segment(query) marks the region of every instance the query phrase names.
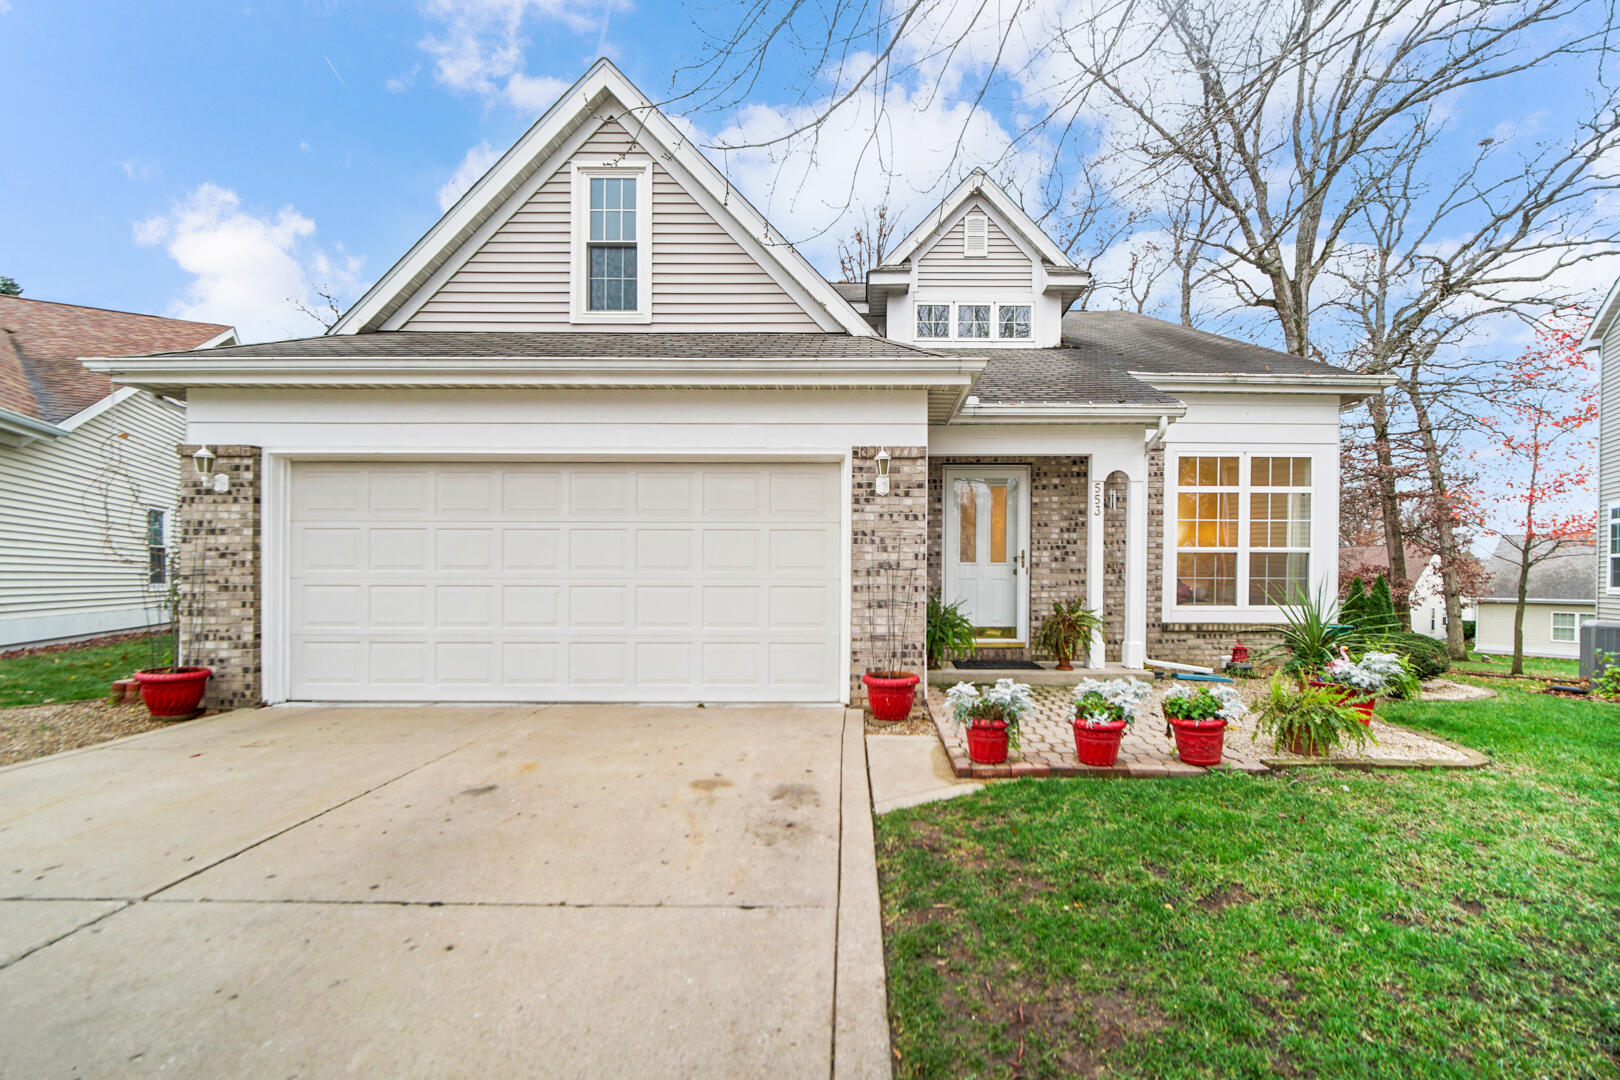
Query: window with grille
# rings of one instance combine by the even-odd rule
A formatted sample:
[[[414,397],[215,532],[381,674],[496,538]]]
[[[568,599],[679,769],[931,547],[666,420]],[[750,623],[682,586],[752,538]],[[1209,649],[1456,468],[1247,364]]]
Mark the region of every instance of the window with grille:
[[[1312,511],[1312,462],[1309,457],[1211,454],[1180,456],[1174,463],[1175,491],[1175,604],[1194,607],[1271,608],[1298,603],[1309,596]]]

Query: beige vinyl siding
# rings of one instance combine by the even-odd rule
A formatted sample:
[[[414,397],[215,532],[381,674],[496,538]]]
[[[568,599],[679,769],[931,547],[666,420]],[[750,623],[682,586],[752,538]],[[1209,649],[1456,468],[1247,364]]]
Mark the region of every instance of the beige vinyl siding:
[[[1599,472],[1597,612],[1601,619],[1620,620],[1620,593],[1609,592],[1608,585],[1609,527],[1608,516],[1610,503],[1620,503],[1620,320],[1614,320],[1602,341],[1600,351],[1601,390],[1599,432]]]
[[[814,319],[655,161],[653,169],[652,240],[652,319],[650,323],[614,325],[613,330],[814,332],[819,329]],[[403,325],[406,330],[511,331],[603,331],[603,324],[570,324],[571,168],[566,163]],[[609,121],[596,131],[571,159],[583,165],[644,165],[649,159],[618,122]]]
[[[960,220],[937,242],[925,251],[918,266],[918,288],[949,289],[959,293],[964,300],[973,299],[969,294],[976,289],[1025,290],[1033,288],[1033,265],[1031,260],[998,225],[994,218],[988,217],[988,254],[984,257],[967,257],[963,255],[964,223]],[[983,212],[977,205],[967,213]]]
[[[146,393],[138,393],[87,421],[69,434],[20,447],[0,446],[0,644],[122,629],[160,621],[163,588],[147,586],[146,508],[169,509],[171,539],[180,467],[176,449],[183,435],[183,411]],[[61,632],[36,633],[40,627],[71,627]]]
[[[1527,602],[1524,619],[1524,654],[1531,656],[1579,658],[1579,619],[1577,615],[1577,640],[1573,642],[1556,642],[1552,640],[1552,612],[1593,613],[1593,604],[1582,601],[1544,603]],[[1511,655],[1513,648],[1514,602],[1482,601],[1478,603],[1475,647],[1477,651],[1498,655]]]

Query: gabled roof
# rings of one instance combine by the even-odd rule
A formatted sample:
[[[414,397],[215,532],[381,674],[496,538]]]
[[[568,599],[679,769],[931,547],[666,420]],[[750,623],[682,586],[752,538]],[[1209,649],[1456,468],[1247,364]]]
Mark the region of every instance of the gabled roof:
[[[0,409],[50,425],[58,424],[114,393],[115,388],[105,375],[90,372],[79,361],[79,357],[193,349],[219,341],[236,339],[232,327],[12,296],[0,296]]]
[[[964,205],[981,196],[1022,240],[1044,260],[1057,268],[1076,270],[1074,262],[1007,193],[981,169],[975,169],[925,217],[923,221],[890,253],[884,256],[883,265],[889,267],[903,264],[951,225]]]
[[[632,136],[707,209],[719,224],[828,331],[871,337],[876,332],[827,281],[761,215],[682,132],[606,58],[599,59],[330,330],[336,336],[384,330],[407,301],[445,271],[473,237],[512,213],[522,199],[516,198],[554,173],[563,163],[562,147],[582,126],[601,122],[601,110],[617,105]]]
[[[1527,599],[1594,603],[1596,598],[1596,545],[1595,539],[1565,544],[1557,554],[1531,567],[1528,577]],[[1489,579],[1479,598],[1483,601],[1516,601],[1520,574],[1520,550],[1512,541],[1504,537],[1485,564]]]
[[[1600,304],[1581,346],[1584,351],[1598,348],[1617,316],[1620,316],[1620,278],[1611,287]]]
[[[1125,370],[1156,376],[1181,375],[1305,375],[1344,376],[1356,374],[1347,369],[1125,310],[1068,312],[1062,319],[1062,341],[1066,348],[1083,350],[1093,361],[1123,366]]]

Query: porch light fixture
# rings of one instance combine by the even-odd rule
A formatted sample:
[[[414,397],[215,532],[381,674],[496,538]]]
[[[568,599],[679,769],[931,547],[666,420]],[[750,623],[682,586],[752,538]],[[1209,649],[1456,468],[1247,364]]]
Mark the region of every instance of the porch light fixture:
[[[876,466],[875,493],[881,496],[888,495],[890,490],[890,455],[886,448],[881,448],[874,460]]]
[[[201,445],[193,456],[196,473],[206,481],[211,476],[216,456],[206,445]]]

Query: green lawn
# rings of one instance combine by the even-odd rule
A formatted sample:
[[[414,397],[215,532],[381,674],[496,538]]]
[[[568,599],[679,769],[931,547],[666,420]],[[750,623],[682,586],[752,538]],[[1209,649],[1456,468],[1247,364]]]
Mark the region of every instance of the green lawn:
[[[1525,656],[1523,663],[1524,674],[1541,678],[1574,680],[1579,678],[1579,663],[1575,659],[1535,657]],[[1508,674],[1511,668],[1511,656],[1470,652],[1468,661],[1453,661],[1452,672],[1459,674],[1475,673],[1496,674]]]
[[[1476,771],[1409,773],[1313,769],[1289,776],[1216,775],[1176,781],[1048,780],[997,784],[975,796],[880,817],[878,844],[897,1069],[907,1077],[1616,1077],[1620,1064],[1620,706],[1538,696],[1493,682],[1504,693],[1492,701],[1395,705],[1387,716],[1492,754],[1498,764]]]
[[[169,634],[156,638],[0,660],[0,707],[44,704],[84,700],[108,696],[111,681],[127,676],[136,669],[170,664],[171,640]]]

